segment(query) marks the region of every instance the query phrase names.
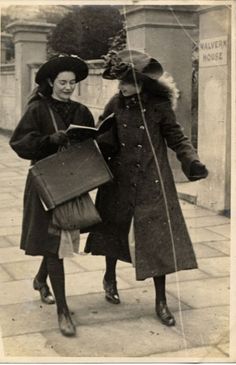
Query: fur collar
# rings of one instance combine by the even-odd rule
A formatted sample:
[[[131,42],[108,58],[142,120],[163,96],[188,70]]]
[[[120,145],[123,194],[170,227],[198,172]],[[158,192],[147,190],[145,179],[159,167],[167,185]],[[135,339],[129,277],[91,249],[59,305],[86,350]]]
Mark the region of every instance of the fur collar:
[[[158,79],[159,84],[163,86],[164,88],[168,93],[168,98],[171,104],[173,110],[176,110],[177,106],[177,100],[179,99],[180,93],[180,92],[175,83],[173,78],[168,72],[164,72],[162,76]]]

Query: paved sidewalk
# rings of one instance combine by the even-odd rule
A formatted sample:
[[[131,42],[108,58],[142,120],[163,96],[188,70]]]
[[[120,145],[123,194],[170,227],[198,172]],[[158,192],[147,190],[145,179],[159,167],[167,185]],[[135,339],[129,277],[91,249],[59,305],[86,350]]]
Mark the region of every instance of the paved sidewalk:
[[[102,286],[102,280],[104,272],[104,258],[81,254],[65,261],[66,277],[66,286],[69,306],[74,313],[73,317],[77,326],[77,338],[65,338],[59,333],[55,307],[43,305],[39,300],[39,294],[32,289],[32,280],[39,266],[40,258],[27,256],[18,248],[21,228],[22,208],[22,198],[26,174],[29,163],[18,158],[8,146],[8,137],[0,136],[0,247],[0,331],[2,338],[0,345],[6,362],[16,357],[28,357],[32,362],[60,360],[83,362],[85,357],[91,361],[113,361],[107,358],[119,358],[120,362],[129,360],[147,362],[176,361],[228,361],[229,347],[229,264],[230,242],[230,224],[229,219],[183,201],[181,203],[198,260],[199,269],[169,275],[167,281],[168,300],[171,310],[175,313],[177,324],[173,329],[165,327],[156,319],[154,311],[154,292],[152,279],[136,283],[134,276],[134,269],[128,264],[120,262],[118,266],[118,286],[122,302],[120,305],[111,305],[105,301]],[[86,240],[82,235],[82,244]],[[180,303],[177,299],[180,291]]]

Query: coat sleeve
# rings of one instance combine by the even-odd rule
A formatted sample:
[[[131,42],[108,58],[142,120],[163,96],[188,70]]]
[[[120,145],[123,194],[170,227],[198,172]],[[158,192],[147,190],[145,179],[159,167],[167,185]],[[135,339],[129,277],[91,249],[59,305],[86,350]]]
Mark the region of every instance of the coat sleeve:
[[[188,137],[184,135],[183,130],[180,124],[176,122],[176,117],[171,107],[165,107],[164,116],[161,121],[161,131],[162,135],[165,139],[168,147],[172,149],[175,152],[178,159],[181,163],[182,169],[187,178],[191,177],[190,176],[190,166],[193,161],[199,161],[199,157],[190,141]]]
[[[42,133],[40,126],[37,110],[35,104],[29,106],[19,122],[10,140],[10,145],[13,150],[17,153],[19,157],[26,159],[33,160],[38,160],[48,156],[57,151],[57,147],[51,144],[49,136]]]

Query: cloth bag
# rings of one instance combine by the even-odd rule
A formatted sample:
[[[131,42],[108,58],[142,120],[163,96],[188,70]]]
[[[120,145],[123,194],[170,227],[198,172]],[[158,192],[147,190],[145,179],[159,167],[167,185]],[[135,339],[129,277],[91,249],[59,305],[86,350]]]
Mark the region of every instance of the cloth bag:
[[[60,205],[53,209],[52,214],[52,226],[65,230],[70,230],[68,231],[79,229],[84,231],[90,227],[95,225],[101,222],[101,218],[88,192],[78,197],[73,199]]]

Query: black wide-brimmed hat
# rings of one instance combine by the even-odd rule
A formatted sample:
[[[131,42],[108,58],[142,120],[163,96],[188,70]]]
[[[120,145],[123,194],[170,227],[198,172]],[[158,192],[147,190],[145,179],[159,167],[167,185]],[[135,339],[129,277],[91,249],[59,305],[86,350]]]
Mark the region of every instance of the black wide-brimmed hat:
[[[157,60],[153,58],[149,55],[140,51],[130,49],[132,50],[124,50],[117,52],[112,52],[106,57],[105,69],[102,76],[106,79],[125,79],[135,77],[139,80],[158,80],[163,73],[164,72],[161,64]]]
[[[59,73],[65,71],[73,71],[76,77],[76,83],[86,78],[88,74],[88,67],[85,61],[76,55],[59,55],[55,56],[41,66],[37,72],[35,78],[35,82],[40,85],[44,81],[50,78],[54,80]]]

